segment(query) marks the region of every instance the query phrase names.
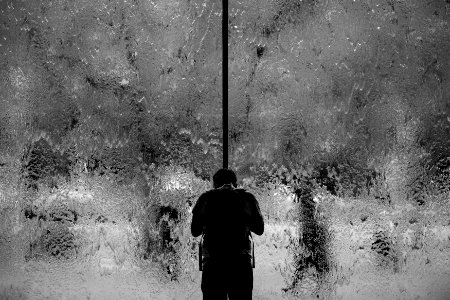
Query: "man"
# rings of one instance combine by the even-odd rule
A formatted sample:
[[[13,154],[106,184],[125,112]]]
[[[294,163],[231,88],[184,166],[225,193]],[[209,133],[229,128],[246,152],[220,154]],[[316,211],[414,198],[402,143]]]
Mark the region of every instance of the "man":
[[[237,178],[233,171],[226,169],[220,169],[213,177],[214,189],[201,195],[193,209],[193,214],[191,226],[191,232],[194,237],[203,234],[202,252],[203,256],[203,270],[201,287],[204,300],[213,299],[217,300],[226,299],[252,299],[253,280],[252,257],[250,231],[260,236],[264,231],[264,224],[257,200],[252,194],[242,189],[237,189]]]

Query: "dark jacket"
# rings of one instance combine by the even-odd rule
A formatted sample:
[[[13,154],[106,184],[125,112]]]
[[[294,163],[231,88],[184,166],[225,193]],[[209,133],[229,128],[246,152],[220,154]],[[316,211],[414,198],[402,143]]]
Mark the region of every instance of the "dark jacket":
[[[201,195],[194,207],[191,226],[191,232],[194,237],[204,234],[203,247],[202,251],[205,259],[217,257],[221,259],[232,258],[242,254],[250,256],[251,245],[249,236],[251,231],[260,236],[264,231],[264,224],[257,200],[252,194],[242,189],[234,189],[229,185],[225,185],[224,187],[208,191]]]

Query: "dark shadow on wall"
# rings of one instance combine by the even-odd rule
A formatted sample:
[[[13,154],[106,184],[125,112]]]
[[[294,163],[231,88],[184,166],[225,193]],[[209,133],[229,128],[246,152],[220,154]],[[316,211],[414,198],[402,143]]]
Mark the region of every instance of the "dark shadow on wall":
[[[26,188],[37,191],[39,183],[45,184],[52,188],[57,187],[55,178],[58,177],[69,179],[71,166],[72,163],[69,156],[65,153],[61,154],[59,151],[54,151],[46,140],[41,139],[31,144],[27,151],[25,151],[25,155],[22,159],[22,169],[21,171],[23,180]]]
[[[313,278],[316,284],[316,288],[314,293],[318,293],[321,285],[323,284],[325,277],[331,270],[331,259],[329,251],[329,245],[331,240],[331,236],[327,225],[316,212],[316,204],[313,199],[313,193],[312,188],[308,184],[296,189],[295,193],[300,206],[300,211],[301,232],[298,241],[291,241],[290,247],[293,253],[294,259],[294,270],[290,277],[287,287],[283,289],[283,292],[299,296],[302,288],[302,284],[306,277]]]

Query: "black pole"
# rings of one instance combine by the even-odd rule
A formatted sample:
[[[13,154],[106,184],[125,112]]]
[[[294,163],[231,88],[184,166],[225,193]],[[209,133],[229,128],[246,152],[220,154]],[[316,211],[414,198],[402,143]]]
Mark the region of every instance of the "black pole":
[[[228,0],[222,0],[222,52],[223,56],[222,61],[222,71],[223,99],[222,103],[223,107],[222,111],[223,127],[223,168],[228,168]]]

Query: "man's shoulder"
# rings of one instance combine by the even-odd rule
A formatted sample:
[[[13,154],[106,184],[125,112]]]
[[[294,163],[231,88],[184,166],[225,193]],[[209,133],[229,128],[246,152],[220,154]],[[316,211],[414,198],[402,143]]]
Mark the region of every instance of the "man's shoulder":
[[[204,192],[200,195],[199,199],[207,199],[213,196],[215,192],[214,188],[213,190],[209,190]]]
[[[235,189],[233,190],[241,196],[247,199],[253,199],[251,200],[255,199],[255,196],[250,192],[242,188],[237,188],[239,189]]]
[[[207,191],[206,191],[201,194],[199,198],[199,200],[206,201],[208,199],[215,198],[219,196],[223,191],[219,189],[212,189]]]
[[[201,194],[200,198],[208,199],[209,198],[214,197],[219,194],[226,192],[229,192],[229,190],[213,189],[207,191],[202,194]],[[237,188],[230,190],[240,196],[247,198],[255,199],[255,197],[253,194],[246,190],[242,188]]]

